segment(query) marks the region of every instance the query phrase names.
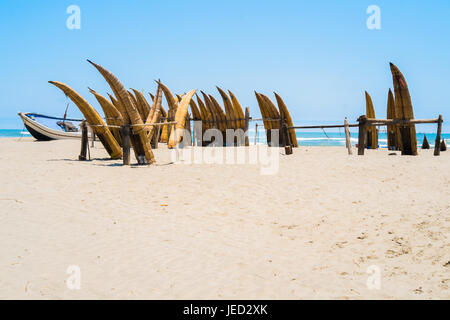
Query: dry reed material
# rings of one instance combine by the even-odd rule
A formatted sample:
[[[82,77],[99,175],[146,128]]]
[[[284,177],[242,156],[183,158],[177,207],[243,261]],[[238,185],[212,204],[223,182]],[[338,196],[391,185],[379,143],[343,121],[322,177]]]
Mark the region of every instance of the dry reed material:
[[[147,124],[157,123],[160,121],[162,106],[162,90],[161,86],[158,86],[156,94],[156,98],[154,100],[151,108],[147,118],[145,122]],[[148,133],[148,137],[150,141],[152,140],[153,136],[160,128],[159,126],[150,126],[149,129]]]
[[[226,115],[224,111],[221,107],[217,100],[211,95],[209,95],[210,100],[216,112],[217,119],[219,120],[219,124],[218,122],[219,127],[222,132],[225,132],[227,128],[227,121]]]
[[[414,119],[413,108],[409,91],[406,81],[403,75],[400,71],[394,64],[390,63],[390,67],[393,79],[395,98],[395,111],[396,119],[409,120]],[[405,125],[403,124],[398,126],[400,135],[402,155],[417,155],[417,142],[415,124]]]
[[[175,132],[173,129],[169,139],[168,146],[169,148],[173,148],[181,142],[182,136],[182,131],[186,125],[186,119],[188,112],[188,107],[192,98],[196,91],[197,90],[192,90],[186,94],[181,100],[176,112],[175,117],[175,121],[177,122],[175,128]],[[174,137],[176,133],[176,138]]]
[[[167,119],[169,122],[174,120],[176,111],[177,111],[178,106],[178,102],[177,100],[171,92],[169,88],[166,86],[160,81],[156,81],[161,87],[162,89],[168,105],[168,112]],[[169,138],[172,133],[172,126],[167,127],[167,139]]]
[[[131,91],[127,90],[128,94],[133,105],[137,110],[142,120],[144,120],[143,115],[143,111],[137,101],[136,98]]]
[[[269,115],[265,105],[266,105],[261,95],[255,91],[255,94],[261,113],[263,119],[269,119],[271,115]],[[263,120],[263,122],[266,134],[266,138],[269,145],[271,142],[271,122],[266,120]]]
[[[200,110],[202,122],[202,128],[204,128],[204,132],[205,131],[213,127],[212,119],[213,121],[213,119],[211,114],[206,107],[204,103],[196,93],[197,103]]]
[[[269,115],[272,120],[277,119],[281,119],[280,116],[279,112],[274,104],[270,99],[269,97],[263,94],[261,94],[261,98],[262,96],[264,103],[265,101],[266,110],[268,110]],[[271,123],[271,128],[280,130],[280,121],[270,121]]]
[[[125,109],[118,101],[114,96],[108,93],[107,94],[109,98],[110,98],[111,102],[116,108],[120,113],[121,114],[123,119],[124,119],[124,122],[128,121],[128,117],[127,113]]]
[[[289,111],[286,105],[280,96],[275,92],[274,93],[274,94],[276,98],[278,107],[280,112],[280,116],[284,118],[288,127],[293,127],[293,121]],[[294,147],[298,147],[298,143],[296,133],[294,128],[290,128],[289,130],[289,134],[292,146]]]
[[[121,114],[117,109],[111,102],[101,95],[92,89],[88,88],[89,90],[94,96],[100,105],[103,111],[104,111],[106,123],[110,126],[110,130],[117,142],[122,146],[122,141],[121,137],[120,128],[116,128],[123,125],[123,118]]]
[[[122,105],[126,111],[127,117],[126,119],[124,115],[124,123],[126,124],[131,123],[133,126],[132,130],[131,141],[136,158],[141,161],[140,157],[144,156],[147,163],[151,164],[155,162],[154,156],[151,147],[150,142],[147,136],[147,132],[143,126],[143,121],[132,101],[127,91],[119,80],[109,71],[103,67],[89,60],[88,60],[100,73],[108,83],[117,99],[118,103]]]
[[[369,149],[377,149],[378,147],[378,132],[376,127],[375,126],[371,126],[366,128],[367,140],[367,146],[365,146]],[[368,92],[366,91],[365,90],[366,106],[366,114],[367,118],[370,118],[375,119],[375,112],[372,100]]]
[[[171,120],[173,120],[177,109],[177,102],[170,90],[170,89],[161,82],[160,81],[156,81],[161,87],[164,93],[164,95],[166,99],[168,107],[168,118]]]
[[[192,117],[194,121],[200,121],[202,118],[201,113],[194,99],[191,99],[190,104],[191,111],[192,113]]]
[[[245,116],[241,105],[233,93],[229,90],[228,91],[229,95],[231,99],[234,111],[235,116],[239,119],[242,119],[238,121],[237,122],[237,128],[239,128],[245,130]]]
[[[388,149],[391,150],[399,150],[399,139],[398,130],[397,126],[393,125],[388,125],[387,128],[387,139]],[[388,93],[387,112],[387,119],[394,119],[396,118],[395,111],[395,103],[394,96],[390,88]]]
[[[97,135],[108,153],[112,159],[120,159],[122,156],[122,151],[118,143],[96,110],[82,97],[74,90],[68,86],[60,82],[52,81],[48,81],[57,87],[64,92],[64,94],[70,98],[77,106],[83,114],[89,124],[92,125],[93,132]]]
[[[255,91],[255,95],[258,103],[263,120],[263,123],[266,131],[270,130],[271,128],[270,121],[264,120],[269,118],[269,114],[267,112],[265,107],[265,103],[263,100],[263,99],[259,93]]]
[[[141,116],[143,120],[148,118],[151,108],[149,104],[145,98],[143,93],[134,89],[132,89],[134,93],[136,100],[137,104],[139,107],[141,111]]]
[[[204,100],[204,104],[209,115],[211,121],[213,122],[210,122],[210,128],[212,129],[216,129],[220,130],[219,125],[219,123],[215,109],[207,94],[202,91],[201,92]],[[201,105],[200,102],[199,105]]]
[[[226,115],[227,123],[227,129],[232,129],[236,130],[238,128],[238,124],[237,117],[235,114],[234,110],[233,105],[230,99],[227,95],[220,87],[216,87],[220,94],[222,98],[224,104]]]

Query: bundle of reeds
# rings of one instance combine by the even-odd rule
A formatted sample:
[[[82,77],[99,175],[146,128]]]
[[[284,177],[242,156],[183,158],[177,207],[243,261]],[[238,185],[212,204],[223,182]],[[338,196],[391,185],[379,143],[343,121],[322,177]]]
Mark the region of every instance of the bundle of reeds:
[[[293,123],[292,118],[286,105],[280,96],[276,93],[274,93],[277,103],[278,109],[268,96],[262,94],[255,91],[255,95],[260,109],[263,120],[263,122],[266,132],[268,144],[272,146],[271,135],[271,130],[275,129],[278,130],[282,129],[281,126],[281,121],[283,118],[288,127],[292,127]],[[298,147],[297,136],[294,128],[290,128],[288,131],[290,142],[293,147]],[[288,142],[283,140],[283,136],[280,131],[279,137],[279,141],[278,145],[283,146]]]
[[[366,147],[369,149],[377,149],[378,147],[378,131],[376,127],[372,126],[367,128],[367,140]],[[373,104],[371,97],[367,91],[365,91],[366,105],[366,114],[367,118],[375,118],[375,112]]]
[[[99,138],[99,139],[112,159],[120,159],[122,156],[122,151],[118,143],[106,125],[101,117],[95,109],[80,95],[74,90],[68,86],[60,82],[53,81],[49,81],[49,83],[53,84],[64,92],[66,96],[70,98],[81,111],[88,122],[92,127],[93,131]]]
[[[118,79],[109,71],[103,67],[89,60],[88,60],[100,73],[108,83],[112,90],[118,103],[124,111],[122,115],[124,120],[124,124],[128,124],[132,125],[132,130],[131,141],[136,158],[141,163],[145,162],[151,164],[155,162],[154,156],[147,136],[147,132],[144,126],[144,123],[129,93]]]
[[[410,120],[414,119],[413,109],[409,90],[405,79],[403,75],[400,71],[394,64],[390,63],[390,67],[392,75],[395,95],[395,115],[396,119],[406,120]],[[417,155],[417,142],[415,124],[402,124],[397,126],[400,139],[399,140],[402,155]]]
[[[90,88],[88,88],[90,92],[94,95],[101,107],[105,115],[105,119],[108,126],[111,126],[110,130],[116,140],[121,147],[122,145],[122,141],[119,127],[123,125],[123,118],[121,114],[117,109],[111,102],[101,95],[95,91]]]
[[[397,126],[393,125],[388,125],[387,128],[387,139],[388,149],[391,150],[399,150],[398,145],[399,147],[399,137],[397,132],[398,130]],[[388,93],[387,112],[387,119],[396,119],[395,109],[395,105],[394,96],[390,88]]]

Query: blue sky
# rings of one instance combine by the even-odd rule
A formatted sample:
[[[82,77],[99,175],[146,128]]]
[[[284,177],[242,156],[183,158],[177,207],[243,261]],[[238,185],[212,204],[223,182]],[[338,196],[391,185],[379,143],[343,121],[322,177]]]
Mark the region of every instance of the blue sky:
[[[98,1],[88,0],[56,1],[2,0],[0,4],[1,49],[0,54],[1,73],[0,128],[22,128],[17,111],[29,111],[53,115],[63,115],[66,99],[58,89],[48,84],[48,80],[62,81],[74,88],[96,107],[100,109],[87,88],[89,86],[103,94],[110,91],[103,79],[85,60],[90,59],[108,68],[128,87],[149,91],[155,91],[154,79],[160,78],[175,93],[185,92],[191,89],[201,89],[219,97],[215,85],[232,90],[244,106],[249,106],[253,116],[260,116],[253,90],[271,95],[274,90],[283,97],[296,122],[342,122],[346,116],[352,121],[365,112],[364,90],[368,90],[374,101],[377,116],[386,117],[387,90],[392,86],[389,61],[393,62],[402,70],[410,87],[416,118],[432,118],[440,113],[450,122],[450,105],[447,94],[450,88],[450,4],[449,0],[427,1],[363,1],[298,1],[147,1],[140,0],[118,1]],[[381,30],[369,30],[366,26],[367,15],[366,10],[369,5],[378,5],[381,10]],[[74,4],[81,8],[81,30],[66,29],[67,7]],[[73,103],[69,110],[69,116],[80,116]]]

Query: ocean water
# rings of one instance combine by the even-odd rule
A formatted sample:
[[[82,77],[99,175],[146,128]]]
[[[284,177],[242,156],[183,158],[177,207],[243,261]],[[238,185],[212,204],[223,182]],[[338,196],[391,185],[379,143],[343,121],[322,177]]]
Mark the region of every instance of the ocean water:
[[[11,138],[12,137],[20,137],[22,136],[29,137],[31,136],[29,132],[25,129],[21,130],[22,129],[0,129],[0,138],[3,137],[3,138],[7,137]]]
[[[345,146],[345,134],[342,129],[342,132],[324,132],[300,131],[296,131],[297,139],[299,146]],[[267,143],[265,131],[258,128],[258,133],[255,141],[255,129],[249,129],[249,136],[250,144],[265,144]],[[378,140],[380,148],[387,148],[387,134],[384,132],[380,132]],[[436,133],[425,133],[430,146],[433,147],[435,143]],[[350,133],[352,146],[358,144],[358,131]],[[423,143],[424,133],[417,133],[417,140],[419,148]],[[445,140],[446,144],[450,143],[450,133],[441,134],[441,138]]]
[[[345,136],[344,132],[326,132],[296,131],[298,143],[301,146],[345,146]],[[17,129],[0,129],[0,137],[30,137],[29,131]],[[250,144],[266,144],[266,136],[264,130],[258,129],[258,135],[255,141],[255,129],[249,129],[249,138]],[[387,148],[387,137],[385,132],[379,132],[379,147],[383,148]],[[434,146],[436,134],[434,133],[426,133],[427,138],[430,146]],[[351,132],[351,141],[354,146],[358,141],[358,132]],[[417,136],[418,146],[420,147],[422,144],[424,133],[418,133]],[[445,139],[446,143],[450,144],[450,133],[445,133],[440,136]]]

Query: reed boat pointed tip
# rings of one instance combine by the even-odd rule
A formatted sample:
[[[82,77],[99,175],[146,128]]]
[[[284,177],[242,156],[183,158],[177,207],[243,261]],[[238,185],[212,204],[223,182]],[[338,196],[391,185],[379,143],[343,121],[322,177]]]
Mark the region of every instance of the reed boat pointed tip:
[[[394,64],[392,63],[390,63],[390,66],[391,72],[396,72],[401,73],[399,68]]]
[[[88,59],[87,58],[87,62],[96,67],[99,66],[97,64],[92,61]]]
[[[225,96],[226,98],[226,94],[224,90],[217,86],[216,87],[221,96],[224,97]]]

